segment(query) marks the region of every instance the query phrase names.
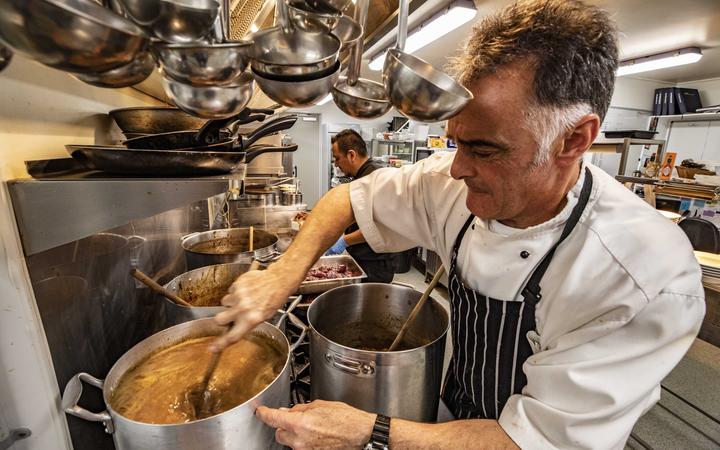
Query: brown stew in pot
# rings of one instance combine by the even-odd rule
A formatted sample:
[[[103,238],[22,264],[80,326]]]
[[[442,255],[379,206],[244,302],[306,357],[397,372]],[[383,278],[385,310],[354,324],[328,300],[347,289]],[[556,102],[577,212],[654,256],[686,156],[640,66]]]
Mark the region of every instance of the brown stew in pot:
[[[174,424],[188,422],[204,417],[196,417],[188,392],[200,383],[211,357],[207,347],[215,336],[190,339],[155,352],[123,375],[111,395],[110,402],[113,409],[126,418],[140,422],[155,424]],[[287,356],[271,338],[258,334],[252,334],[224,350],[213,376],[208,385],[212,415],[219,414],[240,405],[255,396],[271,383],[283,369]]]

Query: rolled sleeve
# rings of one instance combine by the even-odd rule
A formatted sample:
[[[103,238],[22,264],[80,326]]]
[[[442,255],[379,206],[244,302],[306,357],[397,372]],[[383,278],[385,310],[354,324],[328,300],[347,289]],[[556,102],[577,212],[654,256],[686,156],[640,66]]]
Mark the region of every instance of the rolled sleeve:
[[[697,334],[705,309],[703,298],[685,294],[661,293],[628,321],[623,323],[595,321],[557,340],[548,350],[537,353],[527,360],[523,367],[529,382],[520,395],[514,395],[508,401],[499,418],[499,424],[520,448],[600,448],[607,449],[622,448],[638,418],[660,399],[660,383],[685,354]]]

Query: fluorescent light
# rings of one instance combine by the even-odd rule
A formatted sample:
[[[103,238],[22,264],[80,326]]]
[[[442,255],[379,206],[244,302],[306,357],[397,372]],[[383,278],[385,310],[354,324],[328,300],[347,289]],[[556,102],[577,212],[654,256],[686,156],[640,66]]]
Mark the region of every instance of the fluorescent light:
[[[477,13],[476,9],[470,6],[465,6],[455,5],[446,10],[441,14],[437,15],[408,35],[404,51],[411,54],[468,22],[475,18]],[[370,69],[375,71],[382,70],[385,57],[385,50],[371,60],[369,67]]]
[[[327,103],[331,100],[332,100],[332,94],[328,94],[328,95],[315,104],[318,106],[323,105]]]
[[[678,66],[698,62],[702,57],[701,49],[694,47],[677,50],[621,62],[616,74],[617,76],[621,76],[660,69]]]

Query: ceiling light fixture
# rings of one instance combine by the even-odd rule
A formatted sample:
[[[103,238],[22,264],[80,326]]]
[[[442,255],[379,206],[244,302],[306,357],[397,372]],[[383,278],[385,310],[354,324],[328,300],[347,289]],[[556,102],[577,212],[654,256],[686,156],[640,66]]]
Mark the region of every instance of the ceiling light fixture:
[[[404,51],[411,54],[468,22],[475,18],[477,11],[471,2],[463,1],[454,3],[444,10],[434,16],[410,33],[407,38]],[[369,68],[375,71],[382,70],[384,64],[385,54],[385,49],[371,60]]]
[[[616,76],[621,76],[683,65],[697,62],[703,57],[700,48],[694,47],[690,47],[677,50],[644,57],[637,58],[621,62],[616,72]]]

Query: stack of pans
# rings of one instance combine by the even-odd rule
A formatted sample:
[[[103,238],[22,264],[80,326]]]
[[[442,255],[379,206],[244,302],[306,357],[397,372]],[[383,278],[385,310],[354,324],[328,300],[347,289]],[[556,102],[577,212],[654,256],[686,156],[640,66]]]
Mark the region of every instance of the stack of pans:
[[[143,118],[139,123],[118,121],[119,126],[130,125],[123,130],[132,137],[119,146],[71,145],[65,146],[72,157],[86,165],[89,169],[124,175],[143,176],[199,176],[224,174],[243,170],[245,165],[261,154],[273,152],[292,152],[297,150],[297,145],[282,146],[252,145],[260,138],[291,128],[298,118],[294,115],[273,118],[252,132],[245,135],[229,131],[228,126],[246,124],[257,121],[262,122],[275,111],[268,109],[254,109],[246,108],[231,118],[208,121],[199,129],[183,130],[150,134],[140,133],[136,131],[157,131],[157,126],[137,109],[113,111],[115,117],[122,117],[128,112]],[[167,115],[183,117],[180,110],[157,109],[144,112],[149,114],[156,110],[162,119]],[[187,120],[182,123],[192,124],[192,120]]]

